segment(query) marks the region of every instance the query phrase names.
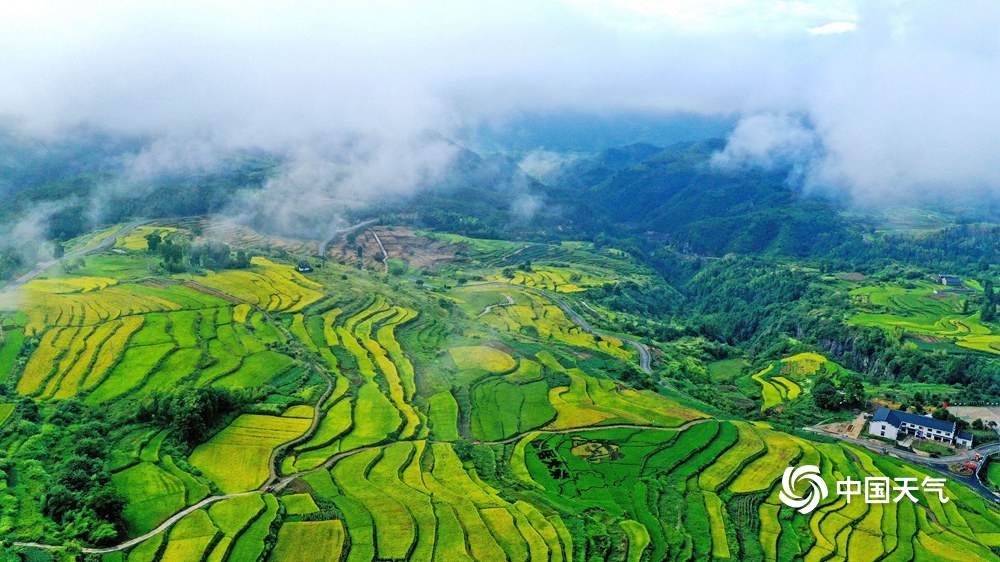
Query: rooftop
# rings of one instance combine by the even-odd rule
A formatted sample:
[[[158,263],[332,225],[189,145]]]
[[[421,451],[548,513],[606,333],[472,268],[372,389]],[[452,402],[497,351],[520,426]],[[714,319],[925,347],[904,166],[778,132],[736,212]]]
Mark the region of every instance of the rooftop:
[[[881,407],[875,414],[872,421],[885,421],[898,428],[904,422],[922,426],[933,429],[950,432],[954,432],[955,427],[955,423],[935,419],[929,416],[923,416],[900,411],[893,410],[887,407]]]

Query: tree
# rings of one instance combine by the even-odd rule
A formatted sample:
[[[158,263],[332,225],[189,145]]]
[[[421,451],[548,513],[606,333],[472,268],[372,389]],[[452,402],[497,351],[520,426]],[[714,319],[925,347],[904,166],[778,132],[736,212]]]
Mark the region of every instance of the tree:
[[[984,301],[981,312],[981,320],[985,322],[993,322],[996,318],[996,297],[994,293],[994,288],[992,280],[987,280],[983,283],[984,291]]]
[[[144,237],[147,243],[148,251],[154,254],[162,241],[161,236],[157,233],[150,233]]]
[[[841,384],[840,389],[843,394],[843,403],[849,407],[861,407],[865,402],[865,392],[863,384],[860,378],[856,375],[852,374],[848,374],[841,379]]]
[[[236,257],[232,264],[232,267],[238,269],[245,269],[250,267],[251,263],[251,259],[249,255],[246,251],[242,250],[238,250],[236,253]]]
[[[822,380],[813,387],[812,392],[813,399],[815,404],[822,409],[831,410],[838,409],[841,401],[837,389],[832,383],[827,380]]]

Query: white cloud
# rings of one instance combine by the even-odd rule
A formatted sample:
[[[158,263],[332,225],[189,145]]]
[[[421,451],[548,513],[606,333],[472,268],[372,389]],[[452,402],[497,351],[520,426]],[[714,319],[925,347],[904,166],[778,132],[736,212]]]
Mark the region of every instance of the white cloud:
[[[815,132],[804,124],[801,119],[791,115],[761,114],[745,118],[740,121],[728,139],[725,149],[713,156],[712,163],[723,168],[762,167],[768,169],[775,169],[789,165],[806,164],[815,157],[820,148],[819,140]]]
[[[0,111],[36,134],[55,134],[78,123],[164,139],[132,164],[137,175],[166,166],[206,166],[218,152],[236,148],[261,148],[278,152],[312,170],[342,169],[341,147],[361,144],[371,149],[337,185],[338,193],[395,192],[438,169],[446,159],[420,143],[428,130],[447,135],[484,120],[499,120],[521,111],[684,111],[748,117],[793,115],[809,123],[824,153],[814,166],[815,181],[838,182],[860,197],[975,185],[1000,190],[994,155],[1000,152],[998,103],[1000,5],[989,0],[954,3],[897,2],[881,3],[725,0],[698,2],[638,0],[460,1],[295,2],[170,2],[42,0],[0,3]],[[731,146],[730,156],[748,157],[750,144],[742,144],[751,120]]]
[[[807,29],[810,35],[831,35],[852,32],[857,30],[857,25],[852,22],[838,21]]]

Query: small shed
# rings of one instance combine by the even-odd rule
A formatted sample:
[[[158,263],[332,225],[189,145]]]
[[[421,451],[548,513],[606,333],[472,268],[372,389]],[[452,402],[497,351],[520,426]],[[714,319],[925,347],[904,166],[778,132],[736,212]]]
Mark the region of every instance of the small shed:
[[[963,284],[961,279],[959,277],[950,275],[938,275],[938,283],[943,285],[950,286],[960,286]]]
[[[313,269],[308,262],[302,261],[296,266],[296,270],[301,273],[307,273],[313,271]]]

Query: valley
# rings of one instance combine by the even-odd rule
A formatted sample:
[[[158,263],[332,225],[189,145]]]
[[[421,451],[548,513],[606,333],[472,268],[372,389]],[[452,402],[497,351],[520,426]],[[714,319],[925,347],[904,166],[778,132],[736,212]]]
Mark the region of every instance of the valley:
[[[790,463],[814,463],[827,475],[925,477],[930,469],[871,452],[857,445],[778,429],[788,422],[737,419],[677,388],[671,345],[596,327],[626,318],[585,295],[608,280],[649,279],[650,272],[620,254],[583,244],[527,246],[453,237],[456,258],[435,270],[387,275],[378,262],[362,268],[266,250],[267,236],[242,268],[150,274],[147,233],[180,244],[197,244],[194,222],[151,222],[141,237],[124,228],[62,261],[83,264],[70,270],[53,263],[14,289],[0,357],[12,357],[17,382],[5,399],[12,406],[0,437],[6,456],[3,525],[10,547],[42,556],[72,557],[74,552],[104,560],[332,560],[417,559],[573,560],[595,556],[626,559],[907,559],[920,555],[989,559],[1000,535],[1000,518],[992,502],[956,481],[948,487],[949,504],[930,498],[882,507],[846,503],[833,496],[808,516],[793,511],[777,500],[781,474]],[[770,414],[805,401],[817,375],[840,380],[843,368],[813,351],[778,359],[753,376],[734,358],[725,372]],[[75,482],[64,464],[107,463],[106,482]],[[53,512],[36,487],[42,481],[66,490],[67,512]],[[81,448],[79,436],[97,431],[110,446],[108,453]],[[92,500],[98,489],[114,491],[104,505]],[[312,272],[297,273],[294,264],[313,259]],[[35,483],[22,477],[40,468],[47,474]],[[61,462],[39,452],[64,449]]]

